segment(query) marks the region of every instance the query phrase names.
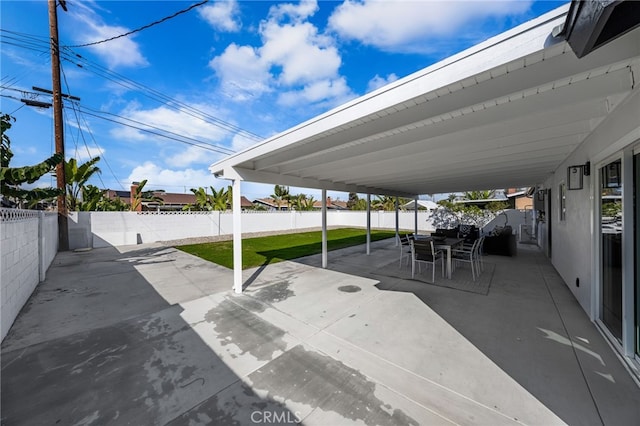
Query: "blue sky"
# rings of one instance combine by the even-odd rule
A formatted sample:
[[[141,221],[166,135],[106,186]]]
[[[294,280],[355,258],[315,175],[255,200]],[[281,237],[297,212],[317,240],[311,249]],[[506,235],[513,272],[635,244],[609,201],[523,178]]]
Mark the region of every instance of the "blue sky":
[[[82,161],[99,154],[102,173],[90,182],[102,188],[128,189],[132,181],[148,179],[147,188],[183,193],[193,187],[226,186],[228,182],[215,179],[206,169],[214,162],[376,88],[421,69],[473,45],[567,3],[563,1],[319,1],[287,2],[255,1],[212,1],[125,37],[104,41],[154,23],[192,6],[200,1],[66,1],[68,12],[58,8],[60,43],[62,47],[63,92],[81,98],[80,102],[64,104],[66,155]],[[52,109],[39,109],[24,105],[19,99],[27,97],[50,103],[50,95],[33,96],[33,86],[51,89],[51,71],[47,1],[1,1],[0,6],[2,36],[0,110],[17,118],[8,134],[12,142],[14,166],[37,163],[54,152]],[[274,186],[243,183],[243,194],[251,199],[271,195]],[[317,189],[291,188],[291,192],[319,196]],[[37,183],[41,186],[55,185],[55,179],[49,177]],[[347,193],[329,193],[335,198],[347,199]]]

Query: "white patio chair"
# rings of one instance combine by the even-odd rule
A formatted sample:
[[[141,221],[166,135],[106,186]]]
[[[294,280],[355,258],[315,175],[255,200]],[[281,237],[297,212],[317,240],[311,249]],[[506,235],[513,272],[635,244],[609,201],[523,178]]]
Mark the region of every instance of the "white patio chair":
[[[417,263],[420,273],[420,264],[425,263],[431,265],[432,269],[432,283],[435,282],[435,270],[437,261],[440,260],[441,264],[442,276],[444,277],[445,266],[444,261],[444,253],[440,250],[435,250],[434,246],[433,239],[429,238],[430,239],[417,239],[411,240],[412,264],[412,278],[415,278],[415,267]]]

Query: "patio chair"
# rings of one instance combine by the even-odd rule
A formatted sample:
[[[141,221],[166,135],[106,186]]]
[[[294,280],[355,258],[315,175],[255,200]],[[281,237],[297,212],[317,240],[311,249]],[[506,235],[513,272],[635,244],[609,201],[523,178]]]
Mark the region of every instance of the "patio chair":
[[[444,253],[440,250],[435,250],[433,240],[434,239],[417,239],[411,240],[412,264],[412,278],[415,278],[415,267],[417,263],[420,273],[420,264],[423,263],[430,264],[432,268],[432,283],[435,282],[435,270],[437,261],[440,260],[441,264],[442,276],[444,277],[445,266],[444,261]]]
[[[456,266],[460,263],[469,263],[471,268],[472,276],[473,281],[475,282],[480,273],[479,247],[481,243],[481,239],[477,239],[473,244],[470,249],[461,248],[463,249],[452,249],[452,260],[454,265]]]
[[[403,237],[399,237],[400,239],[400,260],[399,267],[402,267],[402,261],[405,256],[406,258],[406,263],[408,266],[410,260],[411,252],[411,241],[414,237],[407,234]]]

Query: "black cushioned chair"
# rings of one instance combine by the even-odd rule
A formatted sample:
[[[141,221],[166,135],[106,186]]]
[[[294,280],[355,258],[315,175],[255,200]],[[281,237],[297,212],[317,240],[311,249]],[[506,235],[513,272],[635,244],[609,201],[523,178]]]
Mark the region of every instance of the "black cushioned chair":
[[[496,227],[491,233],[487,235],[484,241],[483,250],[485,254],[508,256],[513,256],[517,254],[517,248],[516,235],[514,235],[511,226],[505,226],[504,228]]]

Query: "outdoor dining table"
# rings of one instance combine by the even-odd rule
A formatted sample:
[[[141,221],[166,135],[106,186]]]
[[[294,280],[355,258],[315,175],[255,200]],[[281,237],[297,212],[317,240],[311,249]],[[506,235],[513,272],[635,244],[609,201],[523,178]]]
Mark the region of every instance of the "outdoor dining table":
[[[452,249],[463,244],[464,240],[465,239],[461,238],[448,237],[443,240],[433,240],[435,250],[442,250],[446,251],[446,259],[447,263],[446,270],[448,279],[451,279],[452,273]],[[431,238],[430,236],[424,235],[417,235],[416,237],[417,239],[424,238]]]
[[[438,241],[434,239],[434,248],[437,250],[446,250],[447,268],[447,278],[451,280],[452,270],[452,249],[459,246],[463,244],[464,240],[463,238],[452,238],[448,237],[443,241]]]

